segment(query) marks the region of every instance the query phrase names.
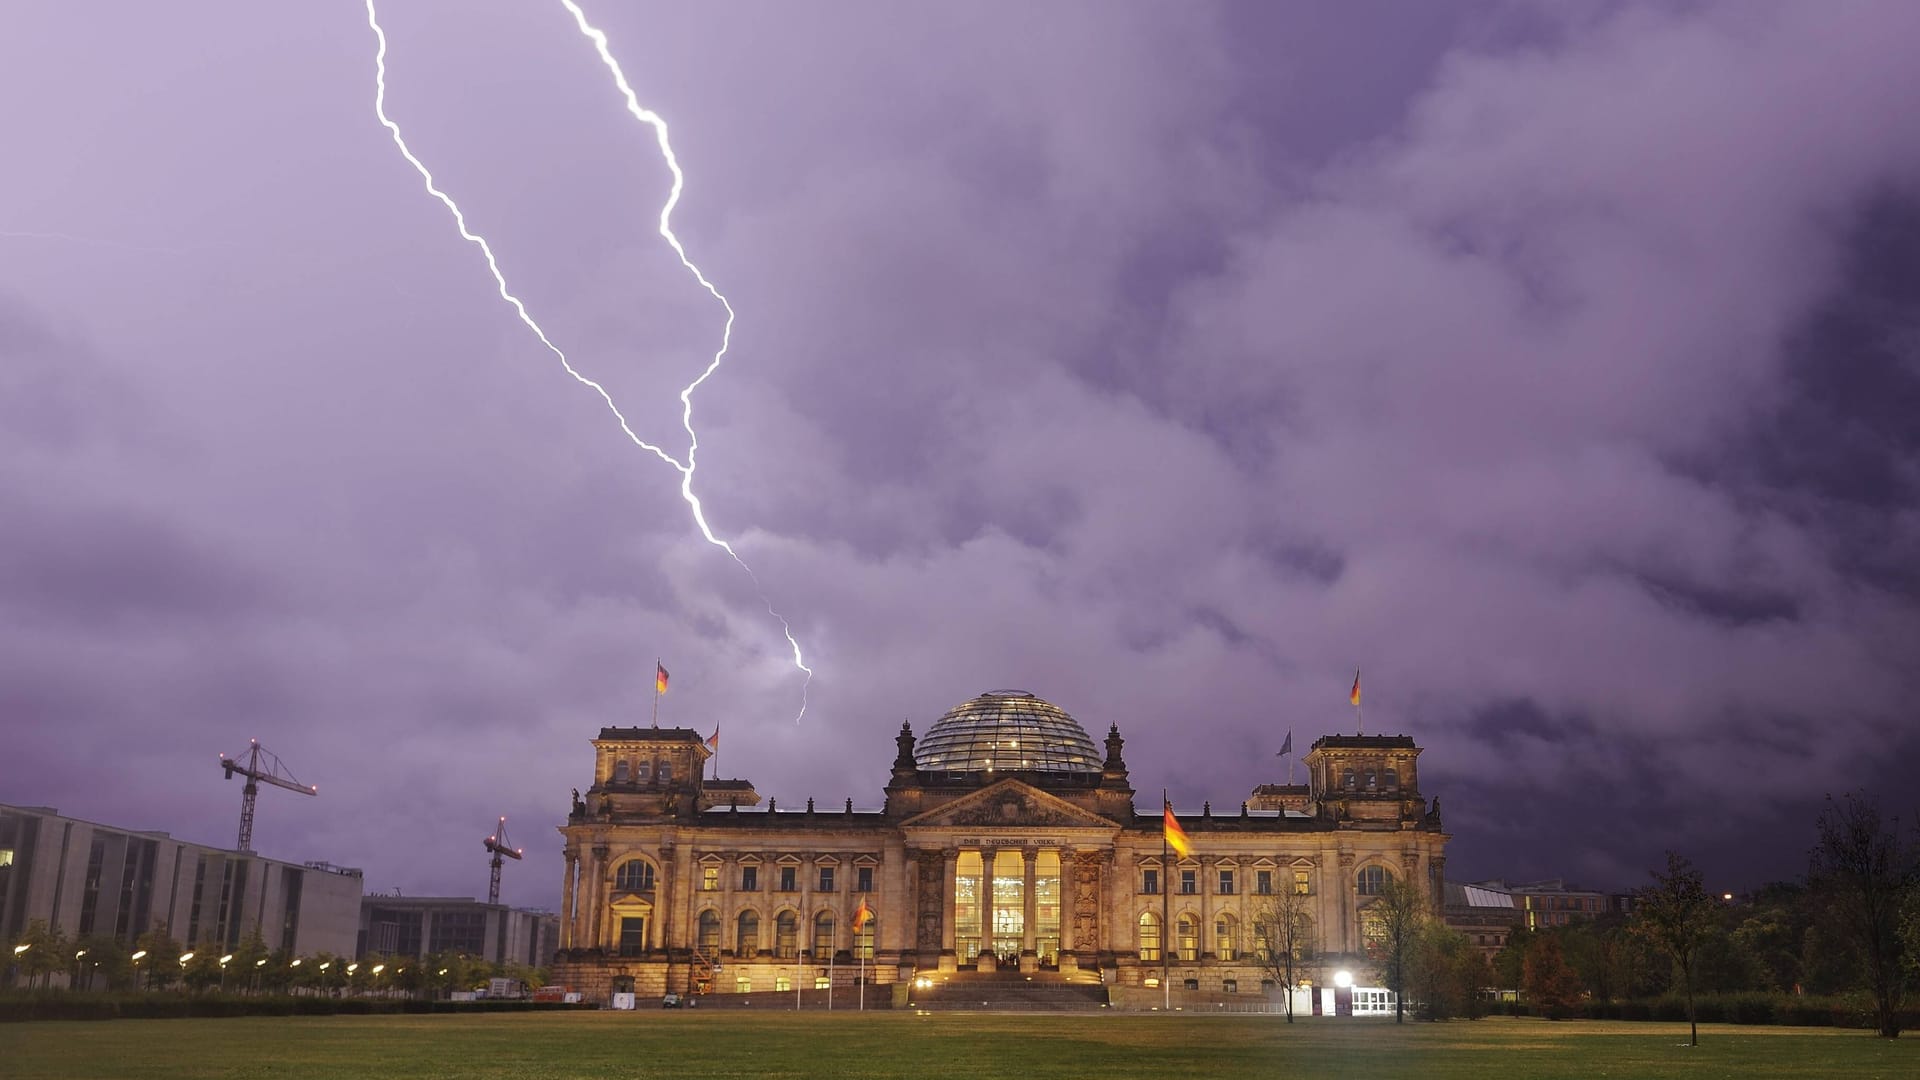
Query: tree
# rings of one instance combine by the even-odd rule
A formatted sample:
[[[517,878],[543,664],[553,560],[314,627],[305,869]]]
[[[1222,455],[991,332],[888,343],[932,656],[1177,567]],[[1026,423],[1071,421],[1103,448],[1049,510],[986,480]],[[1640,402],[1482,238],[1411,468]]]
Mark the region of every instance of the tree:
[[[1485,958],[1466,936],[1437,920],[1428,919],[1419,933],[1409,956],[1407,982],[1416,993],[1422,1006],[1420,1016],[1434,1022],[1461,1014],[1478,1015],[1478,990],[1486,984],[1490,972]]]
[[[13,963],[25,979],[27,988],[31,989],[37,979],[43,980],[53,972],[66,970],[72,951],[64,933],[49,926],[45,920],[34,919],[29,921],[22,936],[13,942]]]
[[[1409,959],[1421,932],[1429,917],[1428,902],[1421,888],[1412,882],[1389,878],[1372,904],[1365,908],[1369,953],[1381,963],[1382,982],[1396,995],[1395,1015],[1396,1023],[1403,1023]]]
[[[136,953],[144,951],[145,955],[133,961],[136,974],[142,970],[146,972],[148,989],[153,989],[166,986],[179,974],[178,960],[183,951],[181,945],[171,937],[166,922],[156,922],[148,931],[139,936],[135,944]]]
[[[1707,937],[1716,931],[1716,902],[1706,893],[1700,872],[1683,855],[1667,852],[1667,872],[1651,871],[1654,883],[1635,892],[1634,929],[1670,958],[1681,980],[1690,1028],[1690,1045],[1698,1046],[1694,993],[1696,971],[1702,946]]]
[[[1529,945],[1524,960],[1523,987],[1531,1004],[1549,1019],[1565,1019],[1571,1005],[1578,1001],[1581,993],[1581,979],[1567,963],[1561,934],[1546,933],[1536,936]]]
[[[1253,919],[1259,961],[1283,990],[1287,1022],[1292,1024],[1294,1016],[1294,988],[1296,984],[1296,966],[1310,959],[1314,952],[1311,916],[1308,909],[1309,897],[1284,884],[1281,891],[1268,896],[1255,911]]]
[[[109,987],[122,985],[126,982],[130,968],[128,947],[119,939],[105,934],[94,934],[81,937],[74,944],[74,986],[92,988],[101,980]]]
[[[1920,884],[1920,847],[1900,837],[1898,818],[1884,819],[1876,801],[1866,796],[1847,795],[1838,803],[1830,797],[1818,820],[1818,841],[1810,856],[1809,885],[1820,903],[1834,916],[1835,924],[1864,961],[1867,988],[1873,997],[1877,1030],[1882,1037],[1896,1038],[1900,1030],[1899,1010],[1908,980],[1899,923],[1909,892]]]

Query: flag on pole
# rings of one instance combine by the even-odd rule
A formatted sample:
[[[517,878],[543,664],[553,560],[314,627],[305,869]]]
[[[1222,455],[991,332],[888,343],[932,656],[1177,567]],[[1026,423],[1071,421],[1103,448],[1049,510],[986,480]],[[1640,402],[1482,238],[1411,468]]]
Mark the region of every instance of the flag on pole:
[[[1192,843],[1177,820],[1169,803],[1163,801],[1163,825],[1166,844],[1175,852],[1183,858],[1191,854]]]
[[[1361,702],[1361,685],[1360,670],[1356,668],[1356,673],[1350,693],[1350,704],[1356,707],[1360,706]]]
[[[657,661],[656,666],[656,694],[663,694],[668,690],[669,672]]]
[[[863,898],[853,916],[853,923],[856,933],[860,932],[867,922],[871,921],[875,916],[867,901]]]
[[[708,748],[717,752],[720,731],[718,723],[714,734],[704,741]]]
[[[1293,749],[1293,731],[1290,729],[1281,747],[1275,756],[1285,756],[1291,753]]]

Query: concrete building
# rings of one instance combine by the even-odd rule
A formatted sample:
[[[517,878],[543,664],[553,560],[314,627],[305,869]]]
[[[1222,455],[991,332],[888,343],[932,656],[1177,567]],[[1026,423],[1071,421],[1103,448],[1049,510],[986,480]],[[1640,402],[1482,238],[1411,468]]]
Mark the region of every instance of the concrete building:
[[[538,967],[549,964],[559,944],[559,917],[551,912],[512,908],[502,904],[488,904],[471,898],[368,895],[361,900],[357,958],[373,955],[420,958],[439,953],[462,953],[494,963],[515,963]]]
[[[737,993],[809,988],[856,965],[878,984],[959,971],[1008,971],[1138,988],[1159,985],[1164,963],[1171,986],[1215,994],[1263,991],[1259,914],[1284,889],[1305,897],[1319,951],[1305,978],[1320,986],[1338,969],[1366,970],[1364,911],[1391,878],[1413,881],[1440,911],[1447,835],[1417,786],[1418,746],[1407,736],[1325,736],[1306,754],[1307,785],[1264,785],[1233,810],[1177,813],[1192,848],[1186,857],[1164,855],[1161,807],[1137,810],[1118,726],[1110,726],[1103,752],[1066,711],[1024,692],[996,690],[956,706],[919,738],[903,723],[882,808],[763,805],[751,782],[702,780],[709,752],[698,732],[682,728],[609,727],[595,739],[593,780],[565,823],[561,948],[553,978],[596,999],[615,991]]]
[[[1522,924],[1524,913],[1512,893],[1483,884],[1464,885],[1448,882],[1445,887],[1444,921],[1447,926],[1465,935],[1471,943],[1490,959],[1504,947],[1515,928]]]
[[[162,926],[187,948],[234,948],[257,929],[268,947],[306,956],[322,951],[346,954],[354,945],[362,883],[360,871],[315,863],[298,864],[174,839],[166,833],[125,829],[62,816],[53,808],[0,805],[0,937],[15,939],[36,918],[72,937],[101,934],[131,944],[144,932]]]
[[[1521,922],[1529,929],[1566,925],[1576,919],[1590,919],[1617,907],[1614,898],[1604,892],[1569,885],[1564,879],[1555,878],[1528,882],[1508,883],[1500,878],[1478,883],[1479,887],[1511,893],[1521,913]]]

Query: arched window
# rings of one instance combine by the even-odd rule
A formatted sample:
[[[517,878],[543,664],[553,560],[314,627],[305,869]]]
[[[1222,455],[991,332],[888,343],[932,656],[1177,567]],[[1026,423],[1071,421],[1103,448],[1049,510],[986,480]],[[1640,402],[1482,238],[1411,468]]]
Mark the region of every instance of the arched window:
[[[1269,962],[1272,956],[1272,948],[1269,935],[1269,925],[1268,918],[1255,918],[1252,924],[1253,940],[1252,944],[1254,959],[1263,964]]]
[[[1351,769],[1344,770],[1343,781],[1343,787],[1349,790],[1353,790],[1357,788],[1357,779],[1355,770]]]
[[[620,864],[615,873],[615,888],[622,891],[635,892],[649,892],[654,889],[655,875],[654,867],[643,859],[636,858]]]
[[[670,762],[663,761],[658,764],[656,771],[657,780],[659,784],[664,785],[670,783],[672,772]]]
[[[833,913],[824,911],[817,914],[813,924],[813,941],[812,945],[813,955],[817,958],[824,958],[835,952],[835,919]]]
[[[649,781],[651,774],[651,763],[644,761],[636,763],[635,772],[635,783],[644,784]]]
[[[629,777],[629,762],[624,759],[618,759],[615,764],[613,772],[613,782],[619,784],[627,784]]]
[[[1161,924],[1158,916],[1150,911],[1141,915],[1138,922],[1138,954],[1141,961],[1159,961],[1161,957]]]
[[[749,910],[741,913],[737,920],[736,944],[735,955],[740,958],[750,958],[758,952],[760,921],[756,912]]]
[[[1365,775],[1365,789],[1368,791],[1374,791],[1378,789],[1378,776],[1374,771],[1368,770]]]
[[[720,916],[716,910],[710,908],[702,911],[698,916],[697,929],[697,942],[700,949],[712,955],[720,950]]]
[[[878,917],[869,916],[856,932],[854,954],[857,959],[873,960],[874,955],[874,947]]]
[[[797,957],[798,943],[798,923],[797,914],[790,909],[779,913],[776,920],[776,936],[774,950],[776,958],[791,959]]]
[[[1383,774],[1383,780],[1385,788],[1389,790],[1397,790],[1398,786],[1397,771],[1393,769],[1386,769]]]
[[[1357,893],[1362,896],[1377,896],[1382,893],[1387,882],[1391,880],[1391,875],[1380,865],[1369,865],[1360,869],[1357,878]]]
[[[1197,961],[1199,956],[1199,919],[1190,913],[1179,916],[1176,921],[1176,939],[1177,959],[1184,961]]]
[[[1213,951],[1217,959],[1224,961],[1234,960],[1237,954],[1236,939],[1236,921],[1231,915],[1222,913],[1216,917],[1214,927],[1214,946]]]

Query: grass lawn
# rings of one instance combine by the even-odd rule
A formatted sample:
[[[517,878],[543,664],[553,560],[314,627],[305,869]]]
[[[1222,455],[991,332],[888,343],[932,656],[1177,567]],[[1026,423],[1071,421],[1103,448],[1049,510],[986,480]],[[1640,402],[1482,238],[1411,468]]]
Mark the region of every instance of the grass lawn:
[[[1100,1013],[1045,1016],[893,1013],[649,1012],[624,1013],[32,1022],[0,1025],[0,1077],[10,1080],[61,1078],[394,1078],[398,1080],[620,1078],[958,1077],[1019,1080],[1092,1077],[1106,1080],[1263,1077],[1507,1077],[1846,1077],[1850,1080],[1920,1078],[1920,1039],[1882,1040],[1860,1030],[1703,1025],[1700,1047],[1687,1048],[1685,1025],[1494,1018],[1441,1024],[1303,1020],[1290,1027],[1277,1017],[1219,1017]]]

